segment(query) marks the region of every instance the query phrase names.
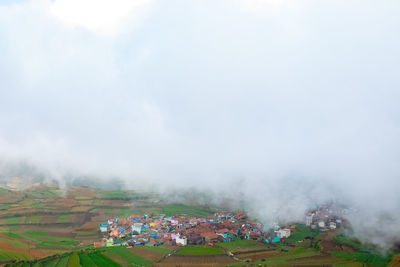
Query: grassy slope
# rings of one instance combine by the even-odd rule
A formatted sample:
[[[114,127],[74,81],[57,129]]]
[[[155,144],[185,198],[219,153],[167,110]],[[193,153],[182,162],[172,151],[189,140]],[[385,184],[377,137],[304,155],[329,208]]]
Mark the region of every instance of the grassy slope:
[[[217,245],[227,249],[234,252],[241,251],[258,250],[263,249],[267,249],[268,247],[264,244],[251,240],[242,240],[238,238],[237,237],[234,241],[230,242],[218,243]]]
[[[213,247],[193,246],[185,246],[178,250],[179,251],[175,254],[182,255],[213,255],[224,254],[224,252],[221,248]]]

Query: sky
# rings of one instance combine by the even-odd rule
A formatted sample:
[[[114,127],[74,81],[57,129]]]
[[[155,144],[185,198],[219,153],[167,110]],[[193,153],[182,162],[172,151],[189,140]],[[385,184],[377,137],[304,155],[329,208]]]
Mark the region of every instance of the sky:
[[[352,219],[360,236],[384,246],[390,245],[392,234],[379,231],[383,223],[400,237],[400,193],[400,109],[397,102],[400,97],[400,36],[399,2],[395,0],[372,1],[346,0],[206,0],[200,1],[168,0],[20,0],[0,2],[0,159],[7,162],[25,160],[61,179],[66,172],[82,175],[88,174],[106,178],[118,176],[132,188],[150,186],[165,190],[172,188],[194,188],[245,201],[253,214],[266,222],[300,220],[307,208],[323,201],[336,200],[358,208]]]

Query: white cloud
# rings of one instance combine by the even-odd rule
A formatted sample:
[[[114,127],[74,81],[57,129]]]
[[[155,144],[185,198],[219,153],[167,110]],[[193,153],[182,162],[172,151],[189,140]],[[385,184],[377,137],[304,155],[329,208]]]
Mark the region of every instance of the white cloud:
[[[101,35],[114,35],[120,31],[125,25],[136,22],[145,13],[152,4],[152,0],[57,0],[50,6],[51,13],[64,23],[72,27],[82,27]]]
[[[290,0],[234,0],[242,7],[251,11],[260,11],[260,9],[270,8],[276,8],[289,7],[294,5],[296,1]]]
[[[141,14],[139,2],[149,8],[152,2],[102,1],[32,0],[24,4],[0,8],[0,158],[26,158],[51,170],[60,166],[80,172],[91,172],[121,176],[135,186],[154,182],[160,185],[169,185],[223,188],[214,184],[233,185],[229,190],[237,196],[240,192],[251,203],[257,215],[268,220],[290,216],[298,220],[311,200],[349,199],[366,209],[373,200],[385,198],[394,214],[400,214],[399,196],[400,111],[398,104],[400,82],[398,72],[400,59],[398,29],[398,1],[385,1],[385,5],[372,1],[332,0],[328,1],[310,0],[298,1],[284,0],[278,1],[236,0],[250,7],[263,7],[262,12],[249,12],[229,0],[179,1],[161,0],[134,34],[116,34],[126,27],[128,33]],[[383,209],[378,206],[369,211],[376,216]],[[111,42],[97,34],[114,36]],[[362,213],[359,219],[368,220],[370,214]],[[63,24],[88,30],[72,30]],[[243,181],[243,186],[235,186],[235,180]],[[56,23],[58,18],[66,23]]]

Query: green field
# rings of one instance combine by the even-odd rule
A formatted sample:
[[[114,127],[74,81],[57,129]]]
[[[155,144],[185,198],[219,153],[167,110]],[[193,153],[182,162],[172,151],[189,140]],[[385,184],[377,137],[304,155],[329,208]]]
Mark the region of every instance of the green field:
[[[42,216],[38,215],[34,216],[29,216],[25,218],[25,224],[36,224],[40,223]]]
[[[84,253],[80,253],[79,256],[79,260],[81,265],[85,267],[96,267],[96,265],[88,255],[89,254]]]
[[[20,224],[21,218],[20,216],[16,216],[18,217],[13,217],[7,218],[6,223],[9,224]]]
[[[177,205],[166,205],[161,207],[161,213],[165,214],[166,216],[179,215],[188,215],[200,217],[206,217],[210,216],[214,213],[213,212],[207,209],[199,207],[192,207],[184,205],[180,205],[176,204]]]
[[[79,257],[77,253],[74,253],[69,257],[67,266],[70,267],[80,267],[81,265],[79,259]]]
[[[137,248],[150,250],[161,254],[167,255],[165,254],[169,254],[172,250],[164,247],[160,247],[146,246],[141,246]]]
[[[65,223],[69,222],[69,214],[62,214],[64,215],[59,215],[58,220],[57,218],[57,223]]]
[[[231,242],[217,243],[217,245],[234,252],[237,251],[242,251],[257,250],[266,249],[268,248],[266,244],[262,244],[262,243],[251,240],[242,240],[238,238]]]
[[[40,248],[75,248],[78,244],[79,242],[71,238],[63,237],[50,236],[45,232],[26,232],[21,234],[9,233],[4,233],[2,234],[12,238],[30,240],[36,242],[35,247]]]
[[[128,200],[132,199],[132,195],[130,192],[124,191],[104,191],[96,198],[100,199],[115,200]]]
[[[337,244],[348,245],[356,249],[360,249],[361,247],[361,243],[359,241],[344,234],[340,234],[335,237],[334,240]]]
[[[108,257],[111,258],[116,257],[120,259],[123,259],[127,264],[139,266],[153,266],[152,262],[141,257],[133,253],[129,250],[124,247],[114,247],[104,250],[103,254]]]
[[[385,267],[391,260],[393,255],[391,254],[387,255],[386,257],[381,255],[369,252],[357,252],[353,253],[347,252],[330,252],[331,255],[349,260],[355,259],[356,260],[360,262],[365,263],[371,266],[378,267]]]
[[[312,238],[319,234],[318,233],[317,231],[313,231],[310,227],[306,227],[305,225],[299,225],[296,225],[296,231],[293,231],[290,237],[288,238],[287,239],[288,242],[296,242],[301,241],[308,237]]]
[[[88,256],[92,261],[95,265],[100,266],[118,267],[122,266],[120,265],[102,254],[103,253],[97,252],[93,252],[95,253],[89,253]]]
[[[221,248],[213,247],[193,246],[187,246],[180,248],[176,254],[181,255],[213,255],[224,254],[225,252]]]
[[[29,248],[30,246],[28,244],[21,242],[17,240],[14,240],[0,237],[0,241],[1,240],[10,244],[18,248]]]
[[[0,250],[0,261],[8,261],[15,260],[19,261],[24,260],[33,260],[33,257],[27,254],[22,253],[13,251],[4,250]]]

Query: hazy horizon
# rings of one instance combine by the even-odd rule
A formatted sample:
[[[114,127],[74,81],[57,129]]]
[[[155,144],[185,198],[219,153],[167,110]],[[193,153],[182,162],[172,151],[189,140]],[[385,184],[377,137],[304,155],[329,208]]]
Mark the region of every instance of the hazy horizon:
[[[361,238],[389,247],[395,236],[400,237],[400,167],[400,109],[398,103],[400,96],[400,36],[399,1],[240,0],[194,1],[138,0],[79,0],[20,0],[0,2],[0,160],[7,162],[25,161],[61,181],[66,174],[118,177],[133,187],[156,188],[163,192],[171,188],[195,188],[224,196],[238,196],[251,206],[254,213],[266,221],[302,219],[305,209],[314,203],[335,200],[357,207],[358,213],[351,218],[356,232]],[[382,231],[383,224],[389,231]]]

